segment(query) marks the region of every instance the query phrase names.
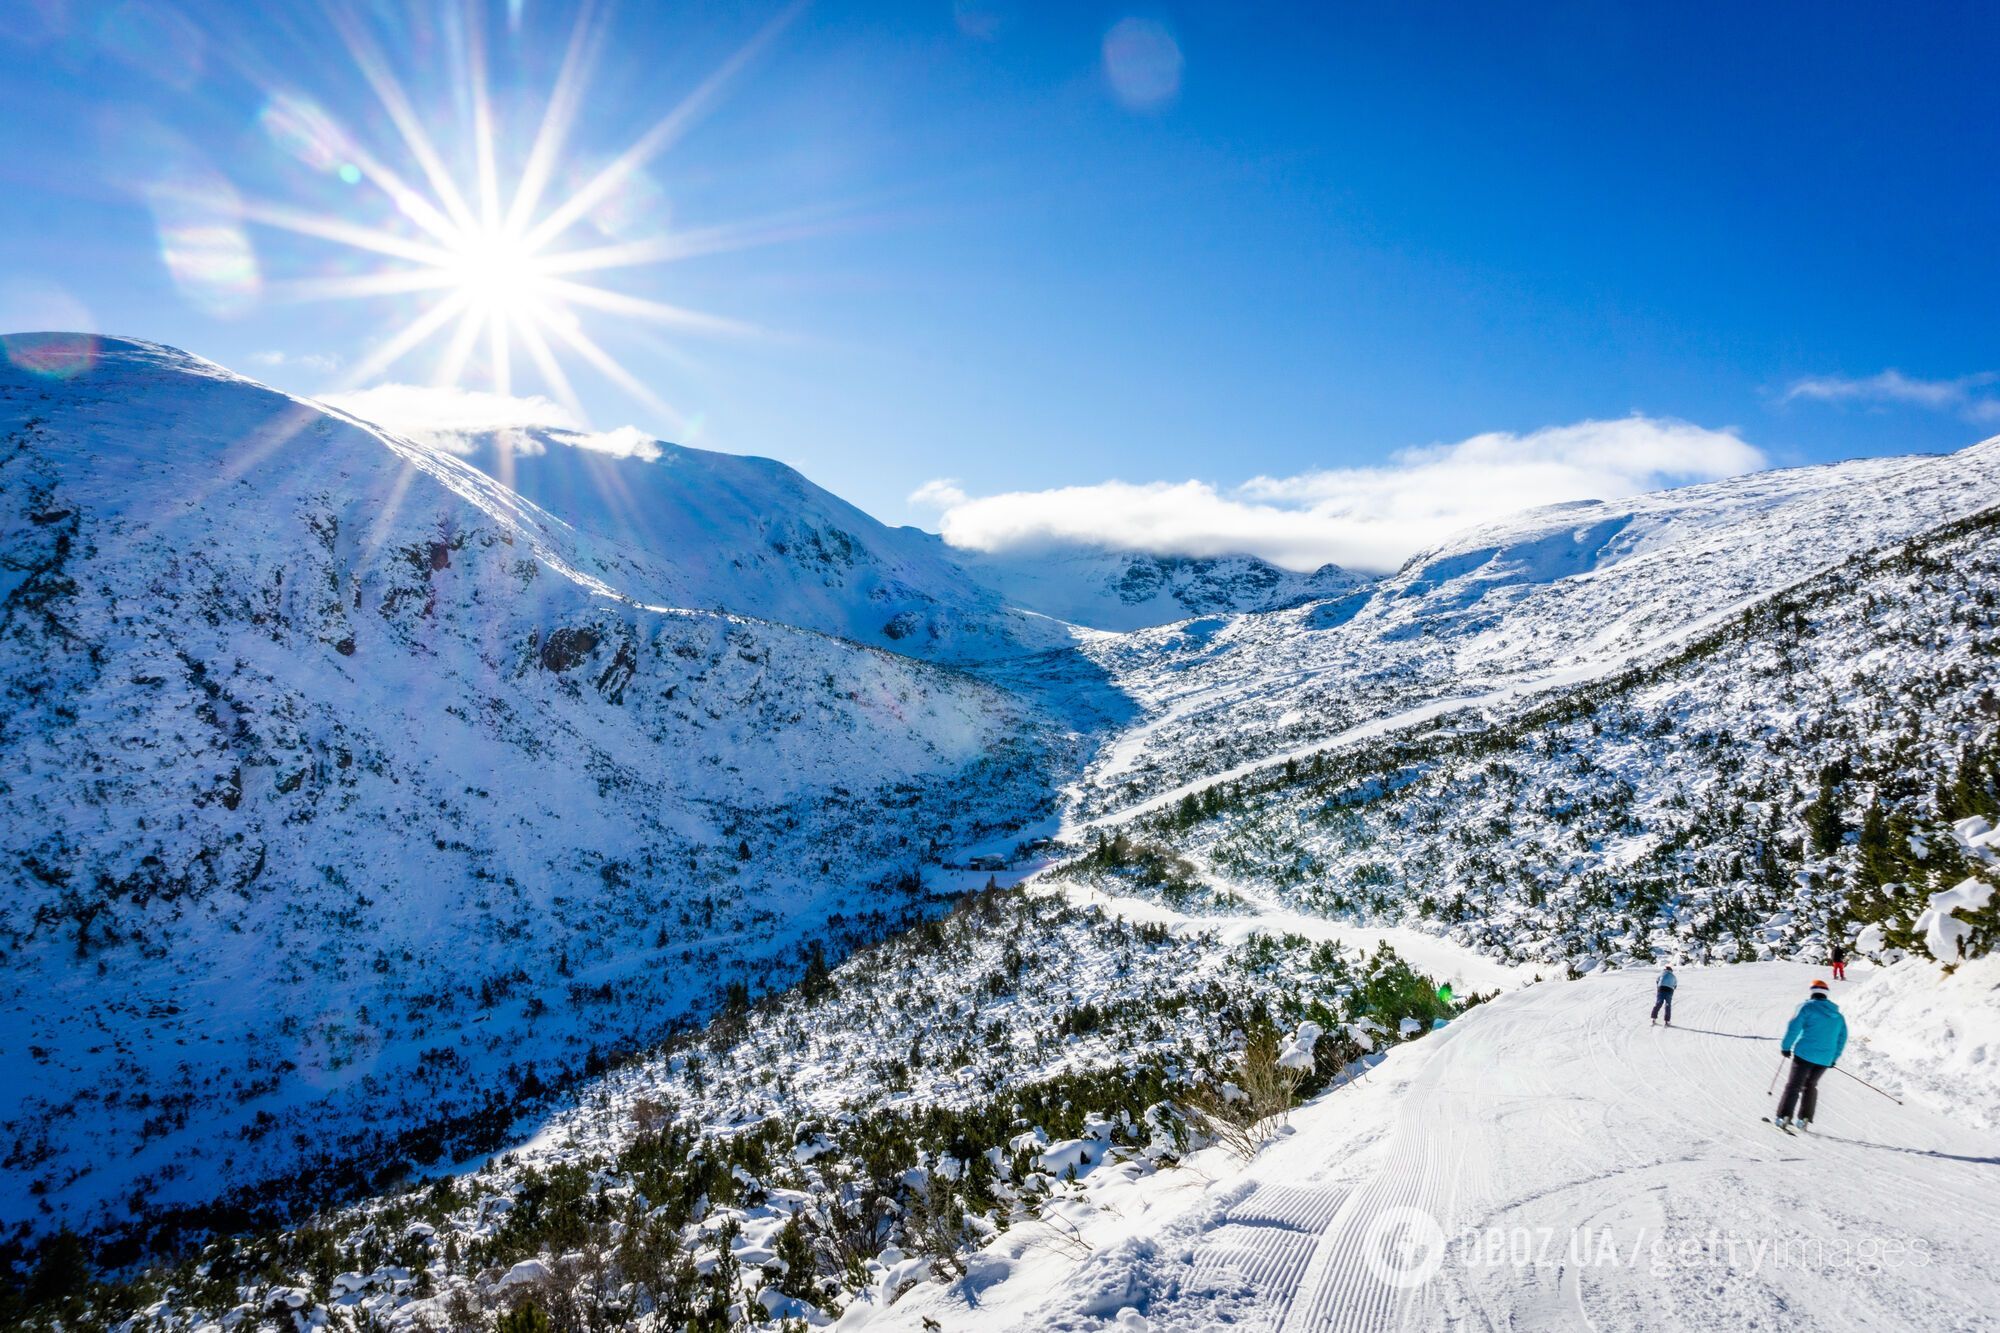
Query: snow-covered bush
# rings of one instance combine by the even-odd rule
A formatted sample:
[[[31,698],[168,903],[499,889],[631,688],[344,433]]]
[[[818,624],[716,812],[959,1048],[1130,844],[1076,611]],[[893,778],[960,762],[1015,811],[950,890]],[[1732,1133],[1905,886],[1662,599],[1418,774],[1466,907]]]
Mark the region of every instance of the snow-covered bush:
[[[31,1326],[105,1326],[162,1300],[183,1321],[213,1318],[279,1287],[304,1294],[307,1312],[488,1332],[500,1318],[549,1322],[549,1333],[656,1317],[664,1327],[732,1328],[747,1319],[832,1314],[855,1300],[886,1301],[908,1282],[954,1274],[987,1237],[1022,1224],[1056,1227],[1084,1177],[1100,1169],[1158,1171],[1226,1134],[1266,1136],[1300,1090],[1324,1087],[1362,1048],[1351,1034],[1392,1030],[1410,996],[1432,988],[1387,951],[1365,959],[1301,939],[1256,937],[1242,946],[1135,925],[1053,895],[993,891],[969,895],[945,918],[926,921],[766,999],[740,1001],[708,1026],[603,1079],[590,1097],[544,1126],[533,1147],[474,1172],[371,1199],[302,1227],[218,1240],[118,1285],[94,1285],[82,1251],[70,1303],[19,1315]],[[1227,1081],[1241,1090],[1243,1128],[1222,1129],[1197,1107]]]

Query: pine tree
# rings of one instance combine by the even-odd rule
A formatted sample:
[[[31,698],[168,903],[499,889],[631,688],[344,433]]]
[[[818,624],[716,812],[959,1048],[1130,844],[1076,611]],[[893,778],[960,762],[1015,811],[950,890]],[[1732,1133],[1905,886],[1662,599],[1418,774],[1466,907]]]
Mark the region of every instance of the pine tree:
[[[529,1301],[500,1316],[496,1326],[496,1333],[550,1333],[551,1322],[547,1313],[533,1302]]]
[[[1858,841],[1859,883],[1862,887],[1876,888],[1897,878],[1897,862],[1890,839],[1888,819],[1878,799],[1871,801],[1864,814]]]
[[[1839,849],[1845,836],[1846,827],[1839,810],[1839,793],[1835,773],[1831,769],[1822,775],[1819,796],[1804,813],[1813,848],[1822,856],[1832,855]]]
[[[775,1258],[785,1269],[775,1285],[785,1295],[804,1300],[815,1300],[816,1260],[811,1246],[800,1223],[798,1215],[794,1213],[777,1234],[774,1246]]]
[[[739,1299],[740,1262],[732,1250],[741,1233],[740,1224],[731,1216],[717,1232],[714,1240],[717,1256],[714,1266],[705,1276],[707,1300],[692,1323],[693,1327],[720,1333],[730,1327],[730,1309]]]
[[[830,973],[821,942],[815,939],[809,942],[805,949],[807,954],[805,972],[800,984],[800,992],[809,1001],[817,1001],[832,989]]]

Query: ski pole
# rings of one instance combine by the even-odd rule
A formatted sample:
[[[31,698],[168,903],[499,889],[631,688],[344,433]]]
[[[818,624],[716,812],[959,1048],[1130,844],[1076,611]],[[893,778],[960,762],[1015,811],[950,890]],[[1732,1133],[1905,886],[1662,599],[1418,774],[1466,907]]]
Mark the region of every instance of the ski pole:
[[[1847,1071],[1834,1066],[1835,1072],[1840,1072],[1899,1105],[1903,1104],[1902,1100],[1883,1090],[1864,1079]]]
[[[1767,1089],[1767,1095],[1773,1094],[1779,1077],[1786,1068],[1789,1056],[1781,1054],[1780,1062]]]

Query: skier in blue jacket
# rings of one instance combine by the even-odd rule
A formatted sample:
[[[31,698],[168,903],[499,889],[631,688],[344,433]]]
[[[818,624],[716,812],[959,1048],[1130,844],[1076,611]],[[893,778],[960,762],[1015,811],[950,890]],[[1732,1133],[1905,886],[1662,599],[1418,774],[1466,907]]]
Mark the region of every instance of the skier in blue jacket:
[[[1843,1015],[1828,996],[1828,983],[1822,979],[1812,981],[1809,997],[1789,1022],[1782,1039],[1782,1054],[1791,1059],[1790,1073],[1773,1122],[1782,1130],[1806,1130],[1815,1115],[1817,1084],[1828,1068],[1835,1067],[1847,1040],[1847,1026]]]
[[[1656,1000],[1652,1010],[1652,1021],[1658,1023],[1664,1008],[1665,1022],[1671,1027],[1673,1000],[1677,986],[1677,979],[1671,966],[1667,966],[1656,982]]]

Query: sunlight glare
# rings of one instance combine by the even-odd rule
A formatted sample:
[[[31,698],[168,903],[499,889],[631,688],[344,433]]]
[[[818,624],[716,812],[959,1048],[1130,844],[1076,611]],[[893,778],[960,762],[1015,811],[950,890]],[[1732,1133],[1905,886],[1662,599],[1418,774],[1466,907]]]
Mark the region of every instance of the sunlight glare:
[[[459,83],[470,95],[469,154],[476,176],[469,191],[454,177],[415,102],[358,16],[339,7],[332,12],[340,37],[418,171],[413,178],[397,171],[315,104],[284,90],[272,90],[261,123],[273,142],[315,171],[334,171],[350,186],[364,183],[385,195],[407,228],[390,229],[263,201],[245,201],[245,220],[358,250],[388,263],[372,270],[273,283],[273,293],[303,301],[432,293],[431,303],[385,337],[346,377],[345,387],[358,386],[443,335],[434,372],[437,383],[458,383],[468,375],[483,344],[485,377],[498,392],[510,392],[514,345],[526,351],[526,364],[569,406],[576,393],[551,347],[558,344],[634,397],[678,420],[670,408],[581,329],[579,308],[705,333],[753,332],[737,321],[578,282],[575,275],[648,265],[782,238],[756,229],[727,227],[681,236],[661,234],[573,243],[571,235],[715,103],[721,91],[799,10],[796,3],[772,20],[623,152],[558,201],[545,200],[604,37],[590,4],[583,5],[533,139],[511,176],[497,129],[479,0],[466,5],[468,36]]]
[[[479,309],[492,314],[510,315],[522,313],[536,300],[543,275],[537,266],[536,256],[519,236],[480,232],[466,235],[453,251],[448,271],[455,287]]]

